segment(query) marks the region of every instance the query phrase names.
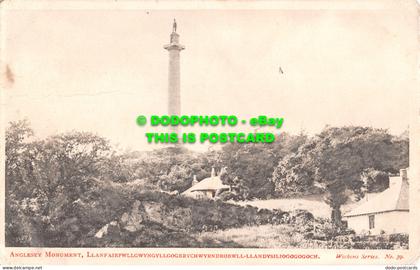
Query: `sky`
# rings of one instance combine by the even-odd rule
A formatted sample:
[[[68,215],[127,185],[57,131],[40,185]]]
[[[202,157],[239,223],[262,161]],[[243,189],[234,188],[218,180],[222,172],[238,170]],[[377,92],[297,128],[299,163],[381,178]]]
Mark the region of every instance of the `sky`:
[[[177,19],[180,41],[186,48],[181,54],[181,112],[186,115],[236,115],[241,119],[262,115],[285,118],[282,130],[263,129],[267,132],[316,133],[326,126],[358,125],[389,129],[391,133],[399,135],[408,127],[410,109],[408,105],[413,92],[417,41],[413,17],[397,9],[282,9],[278,10],[212,9],[165,10],[161,9],[91,9],[13,9],[1,11],[2,39],[2,73],[7,74],[2,95],[3,112],[6,122],[29,118],[36,135],[42,137],[73,130],[94,132],[124,147],[140,150],[154,148],[146,142],[145,132],[168,131],[164,129],[136,126],[136,115],[162,115],[167,113],[168,53],[162,47],[169,42],[173,18]],[[194,132],[251,132],[253,128],[241,125],[237,129],[207,128],[183,129]]]

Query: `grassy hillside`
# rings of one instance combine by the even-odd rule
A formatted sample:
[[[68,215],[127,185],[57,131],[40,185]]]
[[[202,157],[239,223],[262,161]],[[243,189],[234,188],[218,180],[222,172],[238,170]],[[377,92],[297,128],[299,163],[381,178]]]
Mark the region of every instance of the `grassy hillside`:
[[[408,236],[402,234],[371,236],[359,236],[352,234],[344,235],[333,237],[329,236],[327,232],[322,232],[322,229],[317,232],[317,228],[309,229],[303,229],[311,232],[304,233],[294,224],[286,224],[272,225],[268,224],[259,226],[247,226],[239,228],[235,228],[213,232],[204,232],[196,234],[194,238],[204,242],[232,242],[244,247],[253,248],[274,248],[287,249],[291,248],[340,249],[408,249]]]
[[[331,213],[331,209],[323,200],[322,196],[318,195],[313,195],[311,196],[307,196],[300,198],[295,198],[275,199],[265,200],[243,201],[236,202],[236,203],[243,206],[249,205],[255,207],[269,209],[271,210],[276,209],[280,209],[284,211],[304,210],[311,212],[315,217],[324,218],[329,218]]]

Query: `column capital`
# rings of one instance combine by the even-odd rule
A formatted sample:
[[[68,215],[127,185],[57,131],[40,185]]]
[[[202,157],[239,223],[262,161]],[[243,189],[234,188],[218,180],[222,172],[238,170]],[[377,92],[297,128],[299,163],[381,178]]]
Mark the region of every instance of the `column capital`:
[[[164,46],[164,49],[169,50],[176,50],[180,51],[186,48],[185,47],[179,43],[179,34],[174,31],[170,34],[170,43]],[[175,27],[174,29],[176,29]]]
[[[185,49],[185,46],[177,43],[172,43],[170,44],[164,45],[164,47],[163,48],[169,51],[170,50],[176,50],[180,51]]]

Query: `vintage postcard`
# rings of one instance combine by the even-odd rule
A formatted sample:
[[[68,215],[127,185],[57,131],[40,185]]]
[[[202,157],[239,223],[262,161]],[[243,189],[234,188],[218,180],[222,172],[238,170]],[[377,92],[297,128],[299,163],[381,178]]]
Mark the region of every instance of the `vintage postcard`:
[[[325,264],[402,265],[413,269],[418,262],[420,246],[419,173],[420,138],[419,51],[419,11],[416,1],[381,0],[303,1],[11,1],[0,2],[0,123],[1,131],[0,262],[1,266],[91,264]]]

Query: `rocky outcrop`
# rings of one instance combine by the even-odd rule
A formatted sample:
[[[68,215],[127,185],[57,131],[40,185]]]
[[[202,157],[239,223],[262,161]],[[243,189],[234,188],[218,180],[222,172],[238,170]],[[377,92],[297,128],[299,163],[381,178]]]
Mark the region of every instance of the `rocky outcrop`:
[[[152,202],[144,202],[143,204],[145,212],[149,221],[161,224],[166,227],[171,229],[178,230],[187,230],[192,224],[192,216],[190,208],[186,208],[180,207],[170,210],[162,203]]]
[[[123,213],[119,220],[113,221],[103,226],[95,235],[96,238],[101,238],[107,234],[110,226],[117,226],[122,229],[131,232],[136,232],[142,230],[145,226],[146,223],[156,223],[174,230],[188,230],[188,229],[192,222],[191,210],[188,208],[177,208],[171,211],[168,210],[163,203],[149,201],[141,202],[137,199],[133,204],[130,212]]]
[[[138,231],[144,227],[143,223],[147,220],[147,215],[143,206],[140,201],[136,200],[133,204],[132,209],[130,213],[125,213],[121,216],[120,221],[121,227],[126,230],[132,232]]]
[[[136,200],[132,206],[131,212],[127,213],[126,211],[119,220],[115,220],[103,226],[95,235],[96,238],[101,238],[107,235],[109,231],[110,227],[114,226],[115,227],[121,228],[130,232],[140,231],[144,226],[143,224],[147,218],[146,214],[142,205],[140,201]]]
[[[147,216],[148,220],[154,222],[164,224],[165,222],[165,205],[161,203],[155,202],[143,202],[143,205],[145,213]]]
[[[118,226],[118,223],[115,221],[113,221],[109,223],[102,227],[95,235],[96,238],[101,238],[109,233],[108,232],[108,231],[110,227],[115,226],[113,227]]]
[[[250,206],[245,207],[218,201],[196,200],[179,196],[172,196],[164,193],[148,192],[133,195],[129,204],[125,201],[119,208],[115,207],[112,219],[98,230],[92,230],[91,234],[92,238],[88,245],[117,247],[132,246],[190,246],[198,245],[209,246],[218,246],[218,243],[199,243],[186,236],[199,232],[206,231],[223,230],[228,228],[257,225],[290,223],[296,221],[296,216],[288,216],[286,212],[279,210],[260,209]],[[306,220],[312,217],[301,212],[298,219]]]

